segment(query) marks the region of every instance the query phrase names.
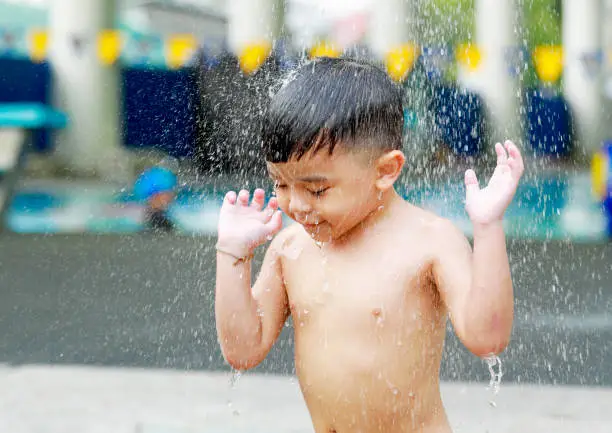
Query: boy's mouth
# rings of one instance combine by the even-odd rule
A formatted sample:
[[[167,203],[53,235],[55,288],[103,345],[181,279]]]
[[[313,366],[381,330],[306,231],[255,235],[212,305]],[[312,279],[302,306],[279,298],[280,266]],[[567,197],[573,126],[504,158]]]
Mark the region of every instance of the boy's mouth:
[[[307,222],[302,222],[300,223],[305,229],[309,230],[313,230],[317,229],[318,225],[319,227],[321,223],[319,222],[315,223]]]

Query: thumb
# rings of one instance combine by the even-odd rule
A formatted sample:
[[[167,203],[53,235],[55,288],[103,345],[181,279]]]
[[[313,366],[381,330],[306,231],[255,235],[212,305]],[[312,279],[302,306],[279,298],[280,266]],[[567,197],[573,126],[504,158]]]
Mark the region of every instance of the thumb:
[[[270,219],[265,225],[269,232],[269,235],[274,235],[278,233],[282,227],[282,215],[281,211],[276,210]]]
[[[477,177],[473,170],[470,169],[465,172],[466,200],[469,201],[472,195],[480,190]]]

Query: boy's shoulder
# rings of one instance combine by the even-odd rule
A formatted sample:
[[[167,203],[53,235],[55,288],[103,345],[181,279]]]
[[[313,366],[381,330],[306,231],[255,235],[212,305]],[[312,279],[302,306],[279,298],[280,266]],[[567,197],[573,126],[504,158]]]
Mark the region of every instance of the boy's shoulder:
[[[448,242],[457,241],[461,242],[466,239],[464,232],[451,220],[441,216],[431,211],[404,201],[401,214],[402,222],[401,226],[404,227],[407,235],[414,237],[415,233],[428,240],[428,244],[443,244]]]
[[[292,223],[281,230],[274,238],[270,244],[268,249],[274,252],[281,253],[289,246],[295,243],[295,241],[299,239],[300,235],[306,233],[302,230],[300,225],[296,223]]]

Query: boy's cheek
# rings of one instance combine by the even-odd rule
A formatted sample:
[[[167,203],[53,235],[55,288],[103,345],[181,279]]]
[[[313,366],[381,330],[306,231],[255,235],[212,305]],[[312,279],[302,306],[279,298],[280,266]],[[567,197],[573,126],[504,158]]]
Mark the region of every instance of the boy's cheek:
[[[278,195],[277,196],[276,195],[277,199],[278,206],[284,214],[289,215],[288,202],[288,200],[282,196]]]

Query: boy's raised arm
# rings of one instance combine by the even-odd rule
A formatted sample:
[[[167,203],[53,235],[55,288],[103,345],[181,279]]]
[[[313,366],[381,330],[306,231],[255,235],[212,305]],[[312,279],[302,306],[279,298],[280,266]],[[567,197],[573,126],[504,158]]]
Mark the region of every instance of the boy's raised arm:
[[[450,223],[443,230],[444,246],[439,249],[434,269],[439,291],[447,306],[457,335],[471,352],[482,357],[504,351],[509,341],[512,328],[514,306],[513,290],[503,225],[503,215],[514,195],[523,171],[523,161],[518,149],[512,142],[505,142],[505,148],[498,142],[496,149],[498,158],[496,169],[487,186],[480,190],[474,171],[466,171],[466,208],[473,225],[474,246],[472,251],[464,235]]]
[[[263,360],[274,343],[287,317],[287,300],[282,278],[279,249],[281,235],[273,241],[265,256],[261,271],[255,285],[251,289],[251,269],[250,258],[254,249],[279,231],[281,227],[281,217],[275,199],[271,199],[267,207],[263,210],[264,194],[263,190],[256,190],[250,205],[248,191],[241,191],[238,196],[232,192],[227,194],[222,207],[219,219],[215,308],[216,323],[218,336],[224,356],[233,368],[246,369],[254,367]]]

